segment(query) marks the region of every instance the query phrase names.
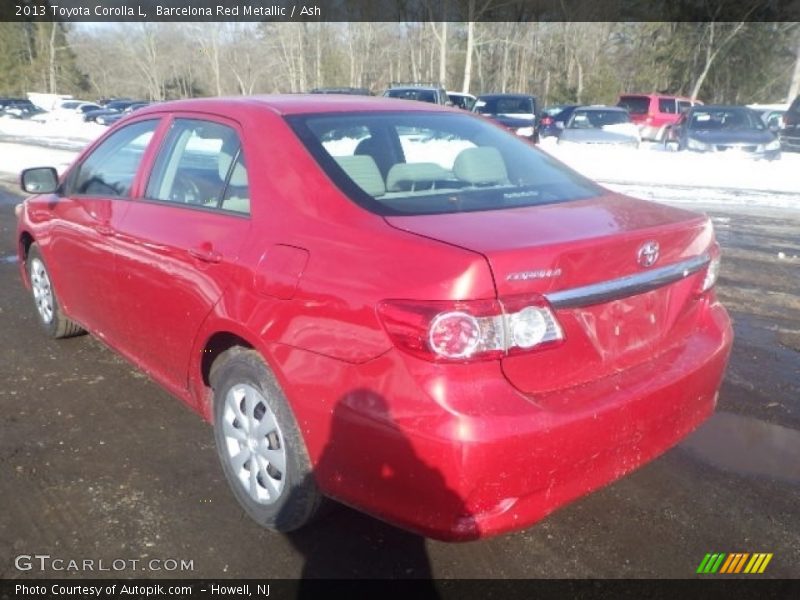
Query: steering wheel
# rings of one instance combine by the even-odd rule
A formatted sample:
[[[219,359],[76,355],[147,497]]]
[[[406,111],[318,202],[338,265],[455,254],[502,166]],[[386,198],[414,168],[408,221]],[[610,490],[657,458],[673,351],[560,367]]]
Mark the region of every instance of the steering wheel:
[[[170,200],[174,202],[190,204],[202,204],[203,200],[201,196],[200,190],[196,183],[189,177],[185,175],[177,175],[173,183],[170,195]]]

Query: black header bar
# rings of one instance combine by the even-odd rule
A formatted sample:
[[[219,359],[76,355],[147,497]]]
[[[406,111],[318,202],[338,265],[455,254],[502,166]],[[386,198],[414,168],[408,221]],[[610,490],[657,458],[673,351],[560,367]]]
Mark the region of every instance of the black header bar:
[[[612,21],[636,22],[645,21],[732,21],[783,22],[800,21],[800,0],[0,0],[0,21],[125,22],[163,21],[168,22],[228,21],[337,22],[388,22],[449,21],[453,22]]]

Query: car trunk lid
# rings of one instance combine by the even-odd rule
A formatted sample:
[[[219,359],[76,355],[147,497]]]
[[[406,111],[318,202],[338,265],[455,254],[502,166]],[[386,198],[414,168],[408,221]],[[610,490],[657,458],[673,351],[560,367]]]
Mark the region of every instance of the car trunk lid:
[[[386,217],[394,227],[483,253],[491,268],[499,298],[531,293],[545,296],[552,304],[567,341],[557,348],[503,358],[504,375],[520,390],[531,393],[563,388],[601,377],[645,361],[672,346],[689,335],[707,251],[713,240],[713,231],[707,218],[691,212],[609,193],[592,199],[505,210],[405,217]]]

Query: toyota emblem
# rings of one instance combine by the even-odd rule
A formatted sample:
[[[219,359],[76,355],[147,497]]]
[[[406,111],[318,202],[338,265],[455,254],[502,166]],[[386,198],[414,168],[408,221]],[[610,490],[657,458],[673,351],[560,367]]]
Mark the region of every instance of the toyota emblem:
[[[648,241],[639,248],[637,256],[637,260],[640,266],[645,267],[649,267],[653,265],[657,262],[659,255],[659,244],[655,241]]]

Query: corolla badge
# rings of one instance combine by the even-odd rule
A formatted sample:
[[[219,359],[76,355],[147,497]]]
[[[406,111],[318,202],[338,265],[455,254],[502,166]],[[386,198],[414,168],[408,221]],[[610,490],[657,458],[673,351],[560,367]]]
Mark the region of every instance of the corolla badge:
[[[539,279],[552,278],[560,276],[562,272],[560,268],[556,268],[554,269],[542,269],[520,272],[511,273],[506,276],[507,281],[525,281],[535,279]]]
[[[660,250],[658,242],[654,241],[648,241],[639,248],[637,255],[637,261],[640,266],[645,267],[649,267],[655,264],[659,257],[659,250]]]

